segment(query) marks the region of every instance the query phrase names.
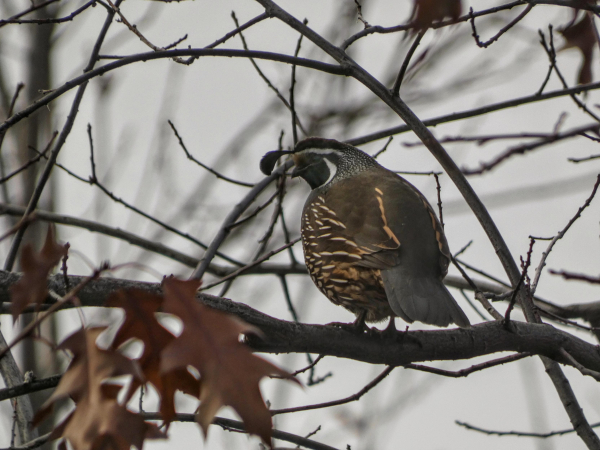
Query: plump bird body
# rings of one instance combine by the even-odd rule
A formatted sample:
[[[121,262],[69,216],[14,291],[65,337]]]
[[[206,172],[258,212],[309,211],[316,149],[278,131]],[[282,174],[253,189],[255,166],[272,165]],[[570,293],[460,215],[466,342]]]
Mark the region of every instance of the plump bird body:
[[[378,164],[373,158],[356,148],[336,141],[318,138],[310,138],[298,143],[292,154],[296,165],[291,175],[303,177],[313,189],[304,206],[301,221],[302,242],[307,268],[314,283],[328,299],[356,314],[359,319],[377,323],[388,317],[398,316],[410,323],[415,320],[444,327],[452,323],[465,327],[470,325],[468,320],[442,282],[450,261],[448,245],[441,226],[432,208],[423,195],[407,181]],[[262,159],[266,166],[270,166],[269,158],[268,154]]]

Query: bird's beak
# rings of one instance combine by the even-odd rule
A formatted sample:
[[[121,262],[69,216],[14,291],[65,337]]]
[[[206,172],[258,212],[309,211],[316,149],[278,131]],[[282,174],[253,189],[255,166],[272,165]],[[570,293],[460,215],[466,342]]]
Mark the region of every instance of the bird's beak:
[[[295,178],[301,175],[301,172],[306,168],[304,167],[294,166],[294,167],[290,174],[291,176],[291,178]]]

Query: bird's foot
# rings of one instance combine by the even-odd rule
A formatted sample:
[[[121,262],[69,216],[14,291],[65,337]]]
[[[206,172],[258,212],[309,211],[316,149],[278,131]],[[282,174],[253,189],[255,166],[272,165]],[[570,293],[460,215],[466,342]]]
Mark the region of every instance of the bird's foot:
[[[365,314],[360,314],[357,318],[353,323],[346,323],[334,322],[327,324],[331,326],[335,326],[355,334],[361,335],[365,333],[372,336],[373,330],[366,325],[365,320]]]
[[[355,334],[371,333],[372,329],[367,326],[364,322],[361,324],[357,325],[356,322],[348,323],[335,322],[327,323],[327,326],[333,326]]]
[[[383,330],[378,332],[379,335],[382,339],[387,340],[397,340],[399,334],[396,328],[395,323],[394,317],[390,317],[390,320],[388,326]]]

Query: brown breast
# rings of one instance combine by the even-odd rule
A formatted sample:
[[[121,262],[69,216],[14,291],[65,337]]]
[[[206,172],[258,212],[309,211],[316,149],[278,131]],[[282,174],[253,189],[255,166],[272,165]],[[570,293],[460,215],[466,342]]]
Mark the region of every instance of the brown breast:
[[[302,239],[306,265],[314,283],[327,298],[335,304],[340,305],[357,315],[366,312],[366,322],[378,322],[394,314],[389,306],[379,270],[362,266],[363,255],[370,253],[370,249],[360,247],[346,232],[346,226],[336,214],[332,207],[328,206],[324,195],[318,195],[313,192],[305,205],[301,222]]]

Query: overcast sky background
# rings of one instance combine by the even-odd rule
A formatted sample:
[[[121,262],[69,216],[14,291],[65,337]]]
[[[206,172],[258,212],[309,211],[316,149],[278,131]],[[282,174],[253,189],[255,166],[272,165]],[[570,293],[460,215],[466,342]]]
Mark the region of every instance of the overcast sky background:
[[[71,133],[58,161],[85,178],[90,174],[86,124],[92,123],[99,178],[119,196],[209,243],[229,211],[248,190],[213,180],[213,176],[186,160],[166,121],[171,119],[195,157],[230,177],[253,183],[263,178],[257,165],[263,153],[276,148],[280,130],[285,129],[284,145],[291,145],[290,117],[283,109],[265,118],[265,126],[256,123],[259,112],[277,100],[246,59],[204,58],[187,67],[165,60],[134,64],[91,81]],[[531,358],[459,379],[449,379],[399,368],[359,402],[338,407],[275,417],[276,428],[303,436],[322,426],[313,439],[341,449],[351,444],[352,449],[544,449],[583,448],[583,443],[573,435],[543,441],[526,438],[490,437],[456,426],[455,419],[488,429],[545,432],[571,427],[568,418],[539,359]],[[457,49],[440,56],[436,66],[410,83],[402,95],[422,120],[535,93],[547,72],[548,59],[538,42],[538,29],[567,24],[571,16],[564,8],[537,6],[522,23],[486,51],[475,47],[468,22],[427,34],[420,48],[453,42]],[[599,168],[597,162],[570,165],[565,159],[599,153],[595,143],[579,138],[544,148],[525,157],[516,156],[487,175],[468,178],[490,211],[516,259],[527,252],[529,235],[552,236],[562,229],[588,196]],[[263,12],[259,4],[251,0],[189,1],[171,4],[126,0],[121,11],[156,45],[165,46],[188,34],[181,46],[203,47],[235,28],[229,13],[233,10],[242,23]],[[182,239],[161,234],[147,221],[102,197],[98,190],[55,170],[53,176],[57,211],[123,228],[199,257],[201,252]],[[437,137],[551,131],[563,111],[568,111],[561,130],[591,123],[589,118],[574,108],[569,98],[559,98],[432,128]],[[317,366],[317,376],[332,372],[333,376],[317,386],[301,389],[277,380],[263,381],[263,393],[275,409],[338,399],[356,392],[385,368],[328,357]],[[89,274],[88,260],[97,265],[107,258],[114,264],[140,260],[160,274],[190,275],[191,270],[164,257],[143,255],[137,248],[75,228],[59,227],[59,238],[71,244],[70,272],[76,274]],[[507,279],[484,232],[447,176],[441,176],[445,229],[453,253],[474,240],[462,259],[503,279]],[[106,14],[100,6],[57,28],[53,78],[55,88],[81,73]],[[548,257],[548,268],[600,274],[599,205],[597,199]],[[276,276],[263,276],[238,279],[226,296],[278,318],[291,320]],[[306,276],[290,276],[291,295],[303,323],[320,323],[353,321],[352,314],[329,303]],[[194,424],[173,424],[168,442],[147,444],[147,449],[192,447],[209,449],[258,448],[258,440],[212,427],[206,444]],[[372,95],[355,81],[346,79],[343,99],[324,92],[326,74],[310,78],[308,69],[298,68],[297,105],[302,120],[328,98],[340,105]],[[405,54],[397,54],[403,34],[369,36],[354,44],[352,57],[378,77],[392,64],[399,67]],[[406,147],[401,144],[418,140],[411,132],[396,137],[379,161],[391,170],[438,171],[440,166],[424,147]],[[250,48],[292,54],[299,36],[274,18],[245,32]],[[335,23],[341,4],[353,1],[289,1],[278,3],[298,19],[309,18],[309,26],[323,34]],[[598,300],[598,289],[583,283],[565,282],[544,272],[537,294],[560,305]],[[28,44],[20,27],[2,27],[1,61],[14,85],[24,78],[23,56]],[[391,26],[406,22],[410,14],[411,1],[375,0],[364,3],[363,14],[372,25]],[[473,168],[520,141],[499,141],[480,146],[460,142],[445,146],[458,165]],[[596,383],[569,368],[564,368],[591,423],[600,421],[600,393]],[[150,51],[120,23],[113,23],[101,53],[124,55]],[[378,114],[357,128],[330,127],[322,137],[348,139],[403,123],[389,114]],[[299,236],[299,215],[309,187],[294,179],[284,206],[293,237]],[[271,216],[269,209],[250,232],[256,235],[224,246],[229,255],[248,261]],[[257,62],[286,96],[291,67],[276,62]],[[575,50],[559,51],[558,62],[568,82],[574,85],[581,55]],[[51,105],[55,130],[62,127],[74,94],[74,90]],[[442,89],[450,79],[489,69],[489,73],[464,90]],[[266,355],[269,359],[293,371],[306,365],[305,355]],[[480,32],[482,39],[490,37],[521,10],[495,16]],[[406,177],[435,204],[435,183],[432,177]],[[1,403],[0,446],[7,446],[11,420],[8,402]],[[114,275],[158,282],[157,276],[138,270],[124,270]],[[300,55],[333,62],[305,40]],[[119,316],[86,309],[87,322],[94,324]],[[430,364],[444,369],[459,369],[488,359]],[[452,292],[473,323],[481,321],[457,291]],[[80,326],[77,317],[65,315],[63,336]],[[463,3],[478,10],[506,2],[480,1]],[[333,42],[337,44],[363,27],[358,21]],[[532,263],[536,267],[545,244],[539,241],[534,250]],[[372,154],[385,144],[383,139],[361,147]],[[279,226],[269,248],[277,248],[284,243]],[[9,318],[2,317],[2,329],[8,340],[12,326]],[[238,38],[233,38],[221,48],[242,48]],[[69,0],[63,8],[70,12],[84,1]],[[554,75],[545,91],[562,87]],[[182,404],[190,413],[196,405],[182,396]],[[597,92],[590,93],[587,105],[599,103]],[[258,132],[245,134],[240,144],[238,134],[247,128]],[[299,244],[294,250],[297,260],[303,260]],[[272,260],[289,262],[286,253]],[[220,415],[236,417],[230,410],[222,410]],[[192,198],[193,208],[182,208]],[[410,329],[429,328],[415,323]],[[588,341],[589,336],[570,330]],[[437,98],[426,95],[434,89]]]

